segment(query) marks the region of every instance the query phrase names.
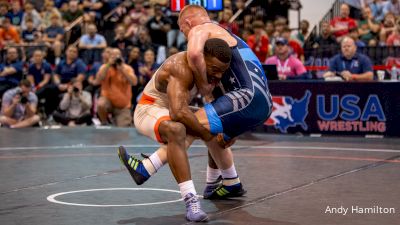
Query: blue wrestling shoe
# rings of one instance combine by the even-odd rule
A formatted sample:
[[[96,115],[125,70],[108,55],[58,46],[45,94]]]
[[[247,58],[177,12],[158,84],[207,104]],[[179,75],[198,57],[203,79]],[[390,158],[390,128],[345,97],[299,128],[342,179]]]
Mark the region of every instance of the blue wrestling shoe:
[[[215,182],[211,182],[211,183],[208,182],[207,181],[206,186],[203,193],[204,198],[206,199],[206,196],[210,196],[216,188],[218,188],[221,184],[222,186],[222,176],[220,175]]]
[[[131,156],[128,154],[123,146],[120,146],[118,150],[118,155],[122,164],[127,168],[131,176],[137,185],[140,185],[150,178],[150,175],[145,168],[141,160],[137,159],[133,156]]]
[[[206,192],[205,195],[203,196],[204,198],[205,199],[223,199],[236,197],[240,197],[244,195],[247,191],[243,189],[243,187],[241,183],[236,183],[238,184],[228,186],[226,185],[221,184],[210,193],[206,195]]]
[[[185,197],[184,199],[186,206],[186,218],[188,221],[195,222],[207,222],[208,220],[208,216],[201,208],[200,202],[197,196],[193,195],[192,193],[188,193]]]

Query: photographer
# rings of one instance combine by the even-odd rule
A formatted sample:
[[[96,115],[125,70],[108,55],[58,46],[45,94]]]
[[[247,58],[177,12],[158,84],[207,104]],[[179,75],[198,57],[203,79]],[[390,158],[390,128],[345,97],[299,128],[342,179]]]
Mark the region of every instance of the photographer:
[[[59,107],[63,112],[56,111],[53,115],[55,121],[64,125],[73,126],[82,124],[91,125],[92,123],[92,117],[90,111],[92,104],[92,99],[90,93],[82,90],[83,86],[81,81],[75,78],[76,79],[72,79],[71,84],[68,88],[66,93],[65,93],[61,102],[60,103]]]
[[[137,78],[132,68],[123,61],[121,52],[118,48],[113,48],[110,53],[109,63],[102,65],[98,72],[94,81],[94,84],[101,84],[101,95],[98,100],[97,113],[102,124],[108,124],[108,116],[110,112],[117,127],[123,127],[130,126],[132,122],[131,111],[131,102],[132,94],[131,85],[135,86],[137,83]]]
[[[30,127],[36,124],[40,121],[40,117],[36,114],[37,110],[37,104],[38,100],[36,95],[30,90],[32,86],[30,80],[22,80],[18,87],[9,90],[4,94],[2,102],[2,109],[0,119],[0,123],[5,126],[12,128],[19,128]]]

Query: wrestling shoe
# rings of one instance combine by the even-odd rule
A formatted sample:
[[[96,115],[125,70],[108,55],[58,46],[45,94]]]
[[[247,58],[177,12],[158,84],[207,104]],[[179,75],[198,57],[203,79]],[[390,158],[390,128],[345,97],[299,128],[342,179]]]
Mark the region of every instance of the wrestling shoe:
[[[201,208],[200,202],[197,196],[193,195],[192,193],[188,193],[185,197],[184,199],[186,206],[186,218],[188,221],[195,222],[204,222],[208,221],[208,216]]]
[[[128,154],[123,146],[120,146],[118,150],[118,155],[122,164],[127,168],[131,176],[137,185],[140,185],[150,178],[150,175],[145,168],[141,160],[137,159],[133,156],[131,156]]]
[[[244,195],[247,191],[243,189],[243,187],[241,183],[236,183],[238,184],[227,186],[229,185],[225,185],[221,184],[209,194],[208,195],[204,195],[204,199],[223,199],[236,197],[240,197]]]
[[[217,179],[216,181],[212,182],[207,182],[203,193],[204,198],[206,199],[206,196],[210,196],[216,188],[218,188],[222,183],[222,176],[220,175]]]

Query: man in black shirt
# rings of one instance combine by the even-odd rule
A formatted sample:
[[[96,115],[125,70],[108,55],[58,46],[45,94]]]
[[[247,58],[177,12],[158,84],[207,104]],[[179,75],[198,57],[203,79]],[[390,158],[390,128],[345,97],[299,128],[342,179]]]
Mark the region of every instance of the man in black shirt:
[[[336,39],[332,34],[330,28],[330,24],[327,22],[322,22],[321,25],[321,34],[318,36],[317,36],[313,42],[312,47],[315,48],[328,49],[337,47],[337,43]]]
[[[161,5],[157,4],[154,7],[154,16],[148,21],[146,27],[147,25],[152,42],[161,46],[167,46],[167,34],[171,27],[172,22],[169,18],[165,16],[163,11],[162,10]]]
[[[126,59],[128,55],[133,46],[133,42],[127,38],[125,36],[126,31],[124,27],[125,26],[119,25],[115,28],[115,38],[111,45],[111,47],[120,49],[123,54],[123,55]]]

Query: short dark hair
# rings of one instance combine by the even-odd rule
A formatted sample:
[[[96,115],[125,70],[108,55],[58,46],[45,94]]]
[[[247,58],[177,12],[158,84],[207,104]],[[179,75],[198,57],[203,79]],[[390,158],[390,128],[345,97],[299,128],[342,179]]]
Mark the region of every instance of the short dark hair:
[[[20,81],[19,86],[24,86],[29,88],[33,86],[32,85],[31,83],[28,79],[24,79]]]
[[[204,46],[204,56],[208,56],[215,57],[219,60],[224,63],[228,63],[231,61],[232,55],[232,51],[228,44],[228,43],[221,39],[216,38],[212,38],[207,40]]]

